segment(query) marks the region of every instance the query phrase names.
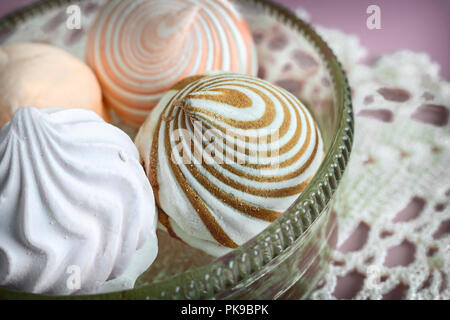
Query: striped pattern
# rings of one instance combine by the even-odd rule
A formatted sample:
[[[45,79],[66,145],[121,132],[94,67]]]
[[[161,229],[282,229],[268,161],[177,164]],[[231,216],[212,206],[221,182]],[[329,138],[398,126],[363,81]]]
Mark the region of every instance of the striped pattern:
[[[207,76],[197,76],[183,81],[166,94],[139,132],[136,142],[157,198],[157,202],[164,212],[160,216],[160,222],[173,234],[193,246],[204,250],[213,255],[219,255],[247,241],[283,213],[304,189],[320,165],[323,155],[323,146],[319,131],[311,115],[298,99],[288,92],[265,81],[250,76],[228,73]]]
[[[143,123],[150,110],[152,110],[163,94],[178,81],[188,76],[215,70],[230,71],[256,75],[257,69],[255,49],[249,28],[228,1],[220,0],[111,0],[101,11],[89,33],[86,57],[89,65],[95,70],[103,89],[106,102],[122,120],[131,125],[139,125]]]

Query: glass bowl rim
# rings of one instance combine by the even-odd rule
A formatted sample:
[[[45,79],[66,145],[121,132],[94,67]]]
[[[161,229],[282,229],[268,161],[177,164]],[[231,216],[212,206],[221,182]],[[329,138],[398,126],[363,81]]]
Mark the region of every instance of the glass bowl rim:
[[[288,26],[301,34],[311,42],[324,61],[331,76],[335,91],[335,102],[337,109],[337,124],[331,144],[318,170],[306,188],[290,207],[279,218],[273,222],[263,231],[244,244],[205,266],[198,267],[175,275],[154,283],[144,284],[129,290],[100,294],[72,296],[55,296],[18,292],[0,288],[0,298],[38,299],[142,299],[187,298],[186,287],[194,288],[203,292],[197,298],[205,299],[213,298],[215,294],[242,284],[248,276],[256,273],[270,263],[283,255],[311,227],[333,197],[349,160],[353,142],[354,123],[350,89],[345,72],[336,56],[325,41],[318,35],[311,25],[305,22],[288,9],[281,5],[270,0],[237,0],[250,2],[263,9]],[[5,16],[0,19],[0,32],[49,9],[67,4],[80,2],[84,0],[42,0],[21,8]],[[274,236],[287,241],[281,241],[282,247],[272,248],[271,252],[279,252],[272,256],[271,260],[265,262],[257,261],[255,253],[268,237]],[[234,280],[220,281],[221,274],[232,274]],[[291,231],[287,237],[287,230],[298,229],[300,223],[301,230],[293,238]],[[269,241],[269,246],[275,244]]]

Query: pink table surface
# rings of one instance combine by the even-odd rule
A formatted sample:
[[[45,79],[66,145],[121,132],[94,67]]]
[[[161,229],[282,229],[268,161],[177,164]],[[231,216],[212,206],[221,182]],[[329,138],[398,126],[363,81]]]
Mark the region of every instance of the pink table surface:
[[[428,53],[432,59],[441,65],[441,75],[448,80],[450,76],[450,0],[444,0],[278,0],[278,2],[292,9],[303,8],[310,14],[312,23],[339,29],[345,32],[358,35],[362,44],[369,50],[370,58],[381,54],[403,49],[409,49],[415,51]],[[381,30],[369,30],[366,25],[367,15],[366,10],[369,5],[378,5],[381,10]],[[37,0],[0,0],[0,17],[25,5],[35,2]]]

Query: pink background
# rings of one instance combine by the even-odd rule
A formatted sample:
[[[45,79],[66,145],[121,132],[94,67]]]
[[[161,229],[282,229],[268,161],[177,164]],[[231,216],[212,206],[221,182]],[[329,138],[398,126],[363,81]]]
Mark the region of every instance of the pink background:
[[[358,35],[362,44],[368,49],[371,57],[401,49],[409,49],[415,51],[428,53],[432,59],[441,65],[441,75],[448,80],[450,79],[450,0],[444,0],[306,0],[278,0],[278,2],[292,9],[301,7],[308,11],[312,19],[312,23],[337,28],[345,32]],[[366,26],[367,15],[365,10],[371,4],[380,6],[381,12],[381,30],[369,30]],[[0,17],[24,5],[32,3],[37,0],[1,0],[0,5]]]
[[[409,49],[415,51],[428,53],[432,59],[441,65],[441,73],[446,79],[450,79],[450,0],[445,0],[277,0],[282,4],[291,8],[302,7],[309,13],[313,24],[319,24],[329,27],[337,28],[345,32],[358,35],[362,44],[368,49],[371,56],[403,49]],[[369,30],[366,25],[367,15],[366,10],[369,5],[379,5],[381,12],[381,30]]]

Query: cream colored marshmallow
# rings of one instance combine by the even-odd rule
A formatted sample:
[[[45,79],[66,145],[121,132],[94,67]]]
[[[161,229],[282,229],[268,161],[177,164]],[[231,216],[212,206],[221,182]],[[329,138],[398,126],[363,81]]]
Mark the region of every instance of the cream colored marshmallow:
[[[20,43],[0,46],[0,128],[9,121],[16,110],[25,106],[31,106],[39,108],[51,106],[66,108],[85,108],[94,111],[108,121],[108,118],[103,107],[101,90],[95,75],[85,63],[59,48],[47,44],[27,43]]]

